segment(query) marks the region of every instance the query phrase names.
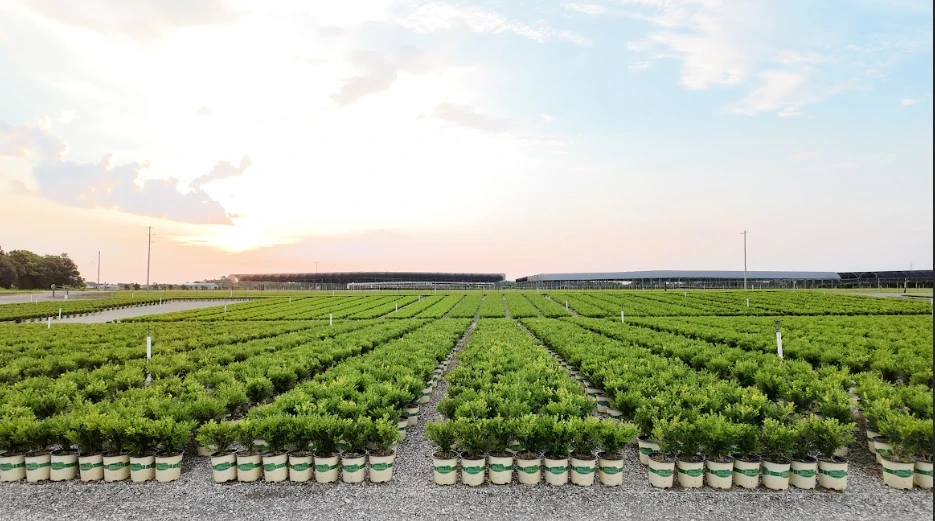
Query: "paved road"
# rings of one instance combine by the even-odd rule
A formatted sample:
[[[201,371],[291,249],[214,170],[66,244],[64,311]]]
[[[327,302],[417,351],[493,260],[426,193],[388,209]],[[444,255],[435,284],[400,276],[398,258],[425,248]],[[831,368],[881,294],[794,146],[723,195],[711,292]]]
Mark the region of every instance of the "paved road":
[[[64,301],[65,292],[61,290],[56,290],[54,298],[51,291],[40,291],[32,293],[22,293],[0,294],[0,304],[27,303],[33,302],[37,300],[41,302],[48,301]],[[107,291],[68,291],[69,299],[79,299],[84,300],[98,298],[112,298],[113,292]]]
[[[243,302],[238,300],[214,300],[212,301],[175,301],[160,305],[135,307],[131,308],[105,311],[99,314],[81,317],[64,318],[61,320],[55,320],[54,323],[103,323],[146,315],[157,314],[198,309]]]

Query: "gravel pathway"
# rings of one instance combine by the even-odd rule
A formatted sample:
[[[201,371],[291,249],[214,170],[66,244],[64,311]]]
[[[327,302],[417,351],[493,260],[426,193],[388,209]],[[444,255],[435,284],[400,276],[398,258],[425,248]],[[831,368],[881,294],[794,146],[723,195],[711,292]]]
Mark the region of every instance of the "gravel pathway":
[[[215,307],[230,304],[242,303],[244,301],[235,299],[236,300],[219,300],[193,301],[177,300],[159,305],[134,307],[104,311],[100,313],[82,317],[66,317],[60,320],[53,318],[53,325],[60,323],[103,323],[142,316]]]

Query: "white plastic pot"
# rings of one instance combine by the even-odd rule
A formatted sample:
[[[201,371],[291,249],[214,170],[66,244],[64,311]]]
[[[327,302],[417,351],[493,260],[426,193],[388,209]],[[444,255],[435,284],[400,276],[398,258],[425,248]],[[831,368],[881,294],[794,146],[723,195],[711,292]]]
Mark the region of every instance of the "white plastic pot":
[[[183,454],[175,454],[177,455],[161,456],[155,457],[155,479],[159,482],[169,482],[176,481],[180,477],[182,466]]]
[[[77,473],[77,462],[78,458],[77,454],[71,454],[63,453],[61,454],[52,454],[50,460],[50,481],[65,481],[73,479]]]
[[[0,458],[0,482],[11,482],[18,481],[25,478],[26,473],[24,456],[20,454],[21,455],[5,455]]]
[[[933,488],[933,461],[916,461],[914,468],[914,484],[923,489],[929,490]]]
[[[369,464],[369,480],[373,483],[383,483],[388,482],[392,479],[394,464],[396,455],[394,451],[391,455],[383,456],[370,455],[368,458]]]
[[[602,395],[598,395],[596,398],[597,405],[596,408],[598,413],[605,414],[607,413],[609,404],[609,400],[606,396]]]
[[[880,436],[873,438],[874,450],[877,463],[883,464],[884,458],[892,454],[892,446],[887,438]]]
[[[703,486],[704,480],[704,460],[702,459],[696,462],[692,461],[687,461],[677,460],[676,465],[679,485],[685,488],[699,488]]]
[[[436,485],[454,485],[457,480],[457,458],[443,458],[433,457],[433,471],[434,481]]]
[[[567,458],[557,459],[553,459],[546,457],[544,460],[544,471],[546,483],[555,486],[562,486],[568,483],[569,476],[569,461]]]
[[[414,406],[412,407],[407,407],[406,409],[408,420],[408,426],[415,426],[418,424],[419,414],[419,406]]]
[[[288,477],[288,454],[277,454],[275,455],[266,455],[262,456],[264,480],[267,482],[280,482],[285,481]]]
[[[586,393],[588,397],[595,398],[599,395],[600,391],[599,389],[592,387],[586,387]]]
[[[675,478],[675,469],[676,463],[674,460],[670,461],[666,461],[662,454],[656,452],[648,457],[648,468],[647,473],[649,482],[653,487],[660,488],[672,488]]]
[[[253,482],[258,481],[262,473],[262,457],[258,454],[246,454],[242,455],[238,454],[236,457],[237,465],[237,480],[240,482]]]
[[[290,482],[308,482],[313,478],[314,470],[314,457],[310,454],[302,453],[288,454],[288,473]]]
[[[898,489],[911,490],[914,484],[914,474],[915,462],[899,462],[883,457],[882,469],[883,481],[887,486]]]
[[[705,480],[708,486],[718,489],[730,489],[733,482],[733,476],[734,462],[731,457],[726,461],[716,461],[710,460],[706,461],[706,465]]]
[[[222,483],[232,481],[237,479],[237,455],[232,453],[232,454],[213,456],[211,458],[212,476],[215,483]]]
[[[317,483],[332,483],[338,481],[339,471],[339,457],[335,455],[335,456],[314,456],[315,468],[315,478]]]
[[[484,483],[485,479],[486,458],[473,459],[463,458],[461,460],[461,479],[463,484],[470,486],[478,486]]]
[[[105,482],[116,482],[125,480],[130,477],[130,456],[125,454],[119,454],[121,455],[103,456],[103,473]]]
[[[399,420],[397,424],[397,430],[400,436],[400,441],[405,440],[407,432],[408,422],[408,418],[404,418]]]
[[[215,445],[211,445],[205,446],[198,445],[196,448],[196,452],[197,456],[201,457],[205,457],[210,456],[215,453],[217,449]]]
[[[840,458],[835,458],[831,460],[826,460],[820,459],[818,465],[819,469],[818,480],[818,484],[823,488],[842,491],[846,489],[848,477],[848,464],[847,460]]]
[[[622,419],[622,413],[619,411],[615,409],[609,408],[607,408],[607,414],[611,419],[619,421]]]
[[[774,490],[784,490],[788,489],[791,463],[787,462],[776,462],[762,461],[762,479],[764,487]]]
[[[342,472],[342,481],[345,483],[359,483],[364,481],[366,470],[366,455],[351,454],[341,456]]]
[[[432,389],[431,387],[426,387],[422,389],[418,402],[418,403],[423,404],[429,403],[431,399]]]
[[[746,461],[739,459],[735,459],[733,470],[733,484],[740,487],[748,489],[754,489],[758,487],[759,483],[761,462],[760,460]]]
[[[874,443],[874,439],[880,435],[875,433],[874,432],[874,436],[870,436],[871,431],[866,431],[868,432],[868,436],[867,441],[868,451],[872,454],[876,455],[876,451]]]
[[[817,458],[809,457],[803,460],[795,460],[791,462],[789,481],[791,486],[801,489],[814,489],[817,485],[818,463]]]
[[[78,457],[80,476],[80,480],[83,482],[98,481],[103,479],[103,457],[100,453],[95,455],[85,456]]]
[[[622,484],[623,476],[623,458],[621,454],[619,459],[611,459],[604,457],[598,459],[599,478],[601,483],[606,486],[618,486]]]
[[[640,435],[638,438],[639,458],[641,464],[648,465],[648,456],[654,452],[659,451],[659,446],[657,443],[650,441],[648,437],[644,435]]]
[[[50,476],[51,454],[40,454],[42,455],[25,456],[25,465],[27,482],[35,483],[48,480]]]
[[[138,483],[152,480],[155,476],[155,456],[144,456],[140,457],[130,456],[130,478],[132,482]]]
[[[541,458],[527,459],[516,456],[516,471],[518,483],[529,485],[537,485],[541,480],[542,471]]]
[[[572,483],[581,486],[593,486],[594,478],[597,463],[596,459],[580,459],[573,456],[570,459],[570,474]]]
[[[513,466],[513,456],[495,456],[491,455],[488,459],[489,475],[489,480],[491,484],[508,484],[512,482]]]

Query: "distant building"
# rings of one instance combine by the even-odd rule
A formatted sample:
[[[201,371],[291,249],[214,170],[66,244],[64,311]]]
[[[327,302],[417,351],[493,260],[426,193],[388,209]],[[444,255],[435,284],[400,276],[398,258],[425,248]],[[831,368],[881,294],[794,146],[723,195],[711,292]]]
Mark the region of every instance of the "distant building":
[[[190,289],[211,290],[215,290],[219,289],[219,285],[216,283],[184,283],[180,285],[184,289]]]

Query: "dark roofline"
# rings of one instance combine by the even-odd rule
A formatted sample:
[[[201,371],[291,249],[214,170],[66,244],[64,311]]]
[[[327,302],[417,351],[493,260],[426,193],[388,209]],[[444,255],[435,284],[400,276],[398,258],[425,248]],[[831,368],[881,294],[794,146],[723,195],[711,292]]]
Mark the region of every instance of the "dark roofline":
[[[712,270],[649,270],[647,271],[613,272],[583,273],[563,273],[541,274],[517,278],[516,282],[557,281],[620,281],[658,279],[674,279],[743,280],[745,276],[744,271]],[[840,276],[835,272],[785,271],[746,271],[747,280],[775,280],[779,279],[798,280],[840,280]]]
[[[409,272],[323,272],[319,273],[288,273],[266,274],[232,274],[227,279],[233,282],[287,282],[330,283],[405,282],[448,282],[497,283],[505,280],[505,274]]]

